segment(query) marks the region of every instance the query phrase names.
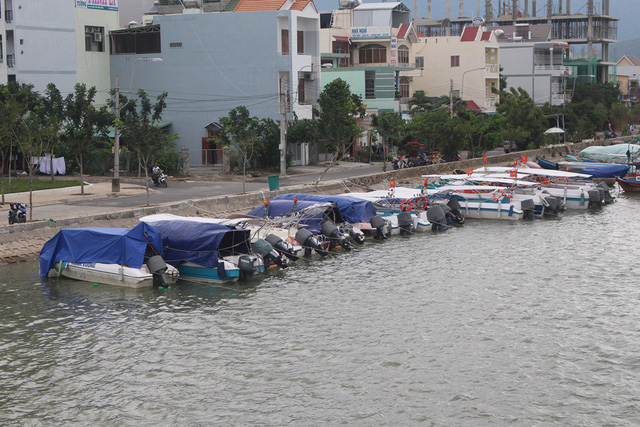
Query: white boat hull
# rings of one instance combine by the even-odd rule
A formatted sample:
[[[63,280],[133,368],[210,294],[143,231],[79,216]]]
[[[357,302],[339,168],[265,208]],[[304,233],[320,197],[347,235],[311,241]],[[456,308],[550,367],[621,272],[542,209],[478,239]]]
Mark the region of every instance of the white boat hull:
[[[135,289],[149,287],[153,287],[153,276],[148,270],[145,264],[139,269],[113,264],[91,263],[78,263],[62,262],[56,272],[61,276],[83,281],[131,288]],[[177,271],[174,267],[168,265],[166,276],[171,283],[175,283],[179,275]]]

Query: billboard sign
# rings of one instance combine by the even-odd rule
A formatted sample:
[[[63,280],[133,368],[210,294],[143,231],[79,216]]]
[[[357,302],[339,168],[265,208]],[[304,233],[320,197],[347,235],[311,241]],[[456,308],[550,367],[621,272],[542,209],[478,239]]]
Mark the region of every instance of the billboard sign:
[[[371,26],[367,27],[351,27],[351,39],[374,39],[391,38],[391,27],[378,27]]]
[[[398,57],[397,59],[398,44],[397,39],[398,38],[395,37],[391,38],[390,47],[391,47],[390,52],[390,66],[396,66]]]
[[[95,9],[103,10],[118,11],[118,0],[76,0],[74,5],[78,8]]]

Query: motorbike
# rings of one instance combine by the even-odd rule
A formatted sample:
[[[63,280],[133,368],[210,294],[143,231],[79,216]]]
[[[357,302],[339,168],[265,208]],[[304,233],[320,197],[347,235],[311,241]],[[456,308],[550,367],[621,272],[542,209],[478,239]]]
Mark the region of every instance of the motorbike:
[[[20,223],[26,223],[26,211],[27,205],[23,203],[10,203],[10,210],[8,214],[9,224]]]
[[[153,178],[153,181],[156,187],[162,187],[166,188],[167,187],[167,183],[166,176],[162,171],[159,176]]]
[[[399,158],[395,158],[392,162],[392,166],[394,170],[408,168],[409,166],[408,162],[403,158],[401,157],[397,157]]]

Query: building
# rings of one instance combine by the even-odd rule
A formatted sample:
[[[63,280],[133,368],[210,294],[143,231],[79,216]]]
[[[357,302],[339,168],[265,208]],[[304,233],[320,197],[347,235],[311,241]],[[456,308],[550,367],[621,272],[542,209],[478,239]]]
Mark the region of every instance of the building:
[[[499,64],[500,56],[499,47],[495,33],[489,29],[477,26],[469,26],[464,29],[461,36],[421,37],[419,43],[413,46],[416,62],[420,66],[413,77],[413,89],[424,91],[427,96],[434,97],[453,95],[454,99],[458,98],[466,102],[468,108],[484,112],[495,112],[496,104],[499,100]]]
[[[0,6],[4,19],[0,25],[0,83],[15,81],[20,83],[33,84],[36,90],[43,91],[49,83],[54,83],[63,94],[73,92],[76,83],[85,83],[88,87],[95,86],[98,92],[96,102],[103,103],[107,99],[110,86],[109,63],[109,41],[107,36],[110,31],[118,28],[118,0],[33,0],[29,1],[9,0],[2,0]]]
[[[561,41],[554,41],[550,39],[551,25],[540,25],[518,24],[513,26],[494,27],[499,36],[500,62],[502,77],[506,78],[507,88],[522,88],[527,91],[537,105],[542,105],[548,102],[553,105],[562,105],[568,101],[566,94],[573,70],[564,63],[569,57],[569,45]]]
[[[401,2],[352,4],[353,8],[347,8],[321,13],[321,48],[323,64],[331,64],[332,68],[322,68],[322,81],[323,86],[339,77],[350,84],[352,92],[360,95],[367,106],[368,113],[393,112],[400,112],[402,100],[407,100],[411,95],[411,72],[416,68],[412,45],[418,42],[418,35],[411,22],[409,9]]]
[[[256,0],[243,0],[214,5],[218,8],[232,8],[234,13],[206,12],[213,2],[163,0],[157,6],[157,10],[145,17],[152,20],[152,25],[133,27],[112,32],[111,67],[112,84],[119,77],[121,92],[131,94],[142,88],[152,97],[164,91],[169,93],[163,121],[171,123],[170,131],[178,135],[177,146],[189,150],[190,166],[220,163],[219,147],[209,141],[219,128],[218,120],[235,107],[245,105],[253,116],[279,120],[281,98],[288,117],[311,118],[312,108],[320,89],[319,15],[312,0],[275,0],[267,2]],[[294,152],[294,165],[309,157],[306,153]]]
[[[624,55],[617,63],[617,84],[622,96],[622,100],[631,103],[637,103],[640,95],[639,85],[640,75],[640,58],[633,56]]]

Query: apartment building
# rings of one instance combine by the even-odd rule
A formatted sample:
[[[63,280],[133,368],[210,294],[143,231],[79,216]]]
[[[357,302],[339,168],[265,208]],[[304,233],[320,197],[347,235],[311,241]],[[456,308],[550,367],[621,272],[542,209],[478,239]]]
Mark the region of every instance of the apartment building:
[[[340,78],[348,82],[353,93],[359,94],[366,105],[369,113],[390,112],[400,112],[401,99],[408,99],[411,95],[412,76],[403,74],[416,68],[412,45],[418,42],[418,35],[410,20],[410,11],[402,2],[363,3],[352,2],[350,7],[321,13],[321,41],[322,63],[332,67],[322,69],[322,84],[325,85],[335,79]]]
[[[413,89],[424,91],[426,95],[432,97],[447,96],[451,95],[466,102],[468,109],[485,112],[495,112],[496,104],[500,99],[496,92],[499,88],[499,70],[500,52],[496,34],[492,30],[477,26],[467,26],[460,36],[422,37],[414,47],[414,54],[417,68],[413,75]]]
[[[64,93],[72,92],[76,83],[82,83],[98,88],[98,103],[105,102],[110,85],[109,64],[109,41],[107,36],[110,31],[118,28],[118,0],[0,0],[0,8],[3,18],[0,25],[0,84],[12,81],[22,83],[33,84],[36,90],[43,91],[49,83],[54,83]]]
[[[286,118],[312,118],[312,107],[320,91],[319,15],[312,0],[275,0],[271,1],[243,0],[233,2],[185,1],[162,0],[143,19],[152,25],[136,26],[111,32],[111,77],[113,86],[118,75],[122,93],[134,94],[138,89],[144,89],[151,97],[167,90],[169,94],[163,120],[171,125],[170,132],[178,134],[177,147],[190,149],[190,165],[196,166],[220,163],[219,147],[209,140],[219,129],[218,120],[235,107],[245,105],[252,116],[280,120],[280,93],[284,93]],[[300,147],[291,147],[295,165],[304,162],[309,153],[300,152]]]

